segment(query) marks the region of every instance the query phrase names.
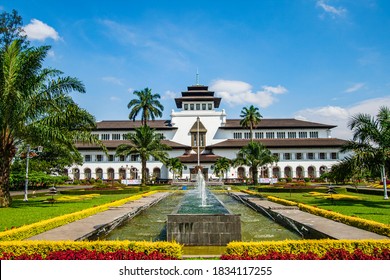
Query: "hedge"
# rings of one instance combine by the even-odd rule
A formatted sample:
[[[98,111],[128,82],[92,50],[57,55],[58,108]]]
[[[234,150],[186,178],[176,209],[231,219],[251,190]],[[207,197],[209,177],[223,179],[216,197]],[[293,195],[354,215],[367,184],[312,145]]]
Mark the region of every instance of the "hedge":
[[[8,230],[0,233],[0,241],[22,240],[41,233],[74,221],[79,220],[103,211],[107,210],[112,207],[120,206],[130,201],[137,200],[145,196],[152,195],[158,191],[152,191],[147,193],[136,195],[109,203],[101,205],[96,207],[90,208],[69,214],[64,215],[50,219],[45,220],[35,223]]]
[[[390,248],[390,240],[336,240],[324,239],[322,240],[297,240],[275,241],[249,242],[232,242],[228,244],[223,255],[228,260],[228,256],[245,257],[253,257],[270,254],[293,254],[295,255],[305,253],[303,254],[311,253],[321,257],[333,250],[344,250],[347,252],[352,253],[358,250],[365,254],[370,255],[377,254],[378,251],[389,250]]]
[[[152,254],[155,252],[161,253],[170,258],[179,259],[182,257],[182,245],[174,242],[157,242],[135,241],[4,241],[0,243],[0,259],[10,255],[16,258],[19,256],[27,256],[40,255],[43,259],[54,252],[62,252],[67,251],[82,252],[86,250],[90,252],[100,252],[105,253],[110,252],[114,253],[120,251],[129,251],[137,253],[144,253],[147,255]]]

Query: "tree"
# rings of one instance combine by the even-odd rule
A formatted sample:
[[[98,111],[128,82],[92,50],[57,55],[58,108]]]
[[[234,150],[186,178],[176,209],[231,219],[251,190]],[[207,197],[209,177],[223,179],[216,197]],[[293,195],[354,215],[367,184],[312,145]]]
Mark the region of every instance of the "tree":
[[[258,184],[258,169],[262,166],[276,162],[277,162],[277,157],[273,156],[269,150],[264,145],[259,142],[255,142],[251,141],[245,146],[240,149],[237,155],[236,159],[233,160],[233,165],[236,166],[246,165],[251,167],[252,176],[253,180],[253,184]]]
[[[84,85],[78,79],[67,76],[63,76],[60,70],[43,68],[42,64],[50,48],[46,46],[22,49],[20,40],[16,40],[0,52],[0,187],[0,206],[5,207],[9,206],[12,202],[9,191],[10,167],[19,147],[27,143],[33,146],[43,145],[48,142],[63,146],[76,153],[75,141],[80,141],[92,143],[96,140],[91,134],[91,130],[95,128],[95,118],[75,103],[69,95],[71,91],[85,92]]]
[[[249,107],[244,107],[241,112],[240,117],[242,118],[239,124],[243,127],[249,128],[250,130],[250,136],[251,142],[253,139],[253,129],[261,120],[262,116],[259,112],[258,108],[252,105],[248,108]]]
[[[15,40],[19,40],[22,42],[22,46],[25,47],[28,45],[27,36],[24,32],[22,26],[23,26],[22,17],[18,15],[18,13],[15,9],[10,13],[4,12],[0,14],[0,46],[2,49],[8,46]]]
[[[180,174],[178,175],[182,176],[182,171],[184,166],[183,165],[181,161],[177,158],[169,158],[165,163],[169,171],[171,171],[173,174],[173,179],[175,179],[175,174]]]
[[[147,176],[146,171],[146,165],[148,158],[153,157],[162,162],[167,162],[168,154],[166,151],[170,149],[170,147],[160,141],[164,138],[161,134],[157,134],[154,129],[153,129],[148,126],[144,125],[140,127],[135,129],[135,133],[129,133],[124,136],[130,142],[127,144],[122,144],[117,147],[116,152],[116,156],[128,156],[133,154],[137,154],[140,156],[142,169],[141,171],[142,175],[142,179],[141,186],[144,187],[146,186],[146,180]]]
[[[376,118],[368,114],[363,114],[361,113],[353,116],[348,124],[349,128],[353,131],[353,140],[348,141],[343,147],[341,151],[343,152],[350,151],[354,151],[354,160],[364,167],[375,172],[376,171],[380,170],[384,188],[384,199],[388,199],[387,190],[387,182],[386,169],[388,169],[390,156],[390,109],[387,107],[381,107],[376,117]]]
[[[136,116],[141,113],[141,119],[142,125],[146,125],[149,119],[155,120],[155,117],[161,117],[164,109],[163,105],[159,102],[160,94],[153,94],[150,88],[146,88],[144,90],[138,91],[134,91],[133,94],[139,97],[131,100],[128,104],[128,108],[131,109],[129,115],[129,119],[135,121]]]
[[[227,175],[228,170],[229,171],[231,164],[231,160],[227,158],[223,157],[217,159],[214,165],[214,172],[217,176],[221,178],[225,174]]]

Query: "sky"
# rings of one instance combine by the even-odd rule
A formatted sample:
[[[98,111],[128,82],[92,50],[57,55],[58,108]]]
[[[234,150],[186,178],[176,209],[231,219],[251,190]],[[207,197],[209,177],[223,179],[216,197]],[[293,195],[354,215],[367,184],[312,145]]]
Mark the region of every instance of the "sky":
[[[229,119],[239,118],[242,108],[252,105],[258,107],[263,118],[294,118],[338,126],[333,131],[333,137],[351,139],[351,133],[348,123],[352,116],[361,113],[375,116],[381,106],[390,106],[390,0],[252,0],[232,1],[138,0],[88,1],[0,0],[0,12],[11,12],[13,8],[22,16],[24,29],[33,46],[48,45],[52,47],[45,61],[45,66],[61,70],[65,75],[76,77],[85,84],[87,92],[83,94],[73,92],[72,97],[80,106],[88,110],[98,120],[127,120],[129,112],[127,105],[133,97],[133,91],[148,88],[161,95],[161,102],[164,107],[163,119],[170,119],[171,110],[178,110],[173,99],[177,97],[191,85],[197,84],[196,74],[199,73],[199,84],[207,85],[218,96],[222,97],[220,108],[225,110]]]

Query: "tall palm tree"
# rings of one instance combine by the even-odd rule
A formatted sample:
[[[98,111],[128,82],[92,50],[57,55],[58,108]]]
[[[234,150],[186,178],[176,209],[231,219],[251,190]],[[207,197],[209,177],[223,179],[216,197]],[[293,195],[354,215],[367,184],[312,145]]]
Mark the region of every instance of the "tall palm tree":
[[[348,141],[343,147],[341,151],[353,151],[355,160],[368,169],[374,171],[380,170],[382,181],[383,179],[384,193],[384,199],[388,199],[386,179],[386,169],[388,168],[390,157],[390,109],[387,107],[381,107],[375,118],[368,114],[358,114],[352,117],[348,125],[353,132],[353,140]]]
[[[175,174],[179,174],[180,176],[182,175],[182,171],[184,167],[181,161],[177,158],[169,158],[165,163],[167,167],[173,174],[173,179],[175,179]]]
[[[253,129],[261,120],[262,116],[260,113],[258,108],[252,105],[248,108],[249,107],[244,107],[241,112],[240,117],[242,118],[239,124],[243,127],[249,128],[250,130],[250,138],[252,142],[253,140]]]
[[[234,166],[239,166],[243,165],[250,166],[252,172],[253,184],[258,184],[258,169],[262,166],[276,162],[277,162],[277,157],[273,156],[270,150],[260,143],[251,141],[245,146],[240,149],[236,157],[233,161]]]
[[[59,70],[43,68],[43,62],[50,48],[46,46],[23,49],[20,41],[16,40],[0,51],[0,187],[0,206],[5,207],[9,206],[12,202],[9,191],[10,167],[18,148],[24,144],[37,145],[43,145],[48,142],[64,146],[76,153],[75,141],[97,142],[90,131],[95,128],[95,118],[75,103],[69,95],[71,91],[85,92],[84,86],[78,79],[70,77],[63,77]]]
[[[145,88],[144,90],[138,91],[134,91],[133,94],[139,98],[132,99],[128,104],[128,108],[131,109],[129,115],[129,119],[134,121],[138,114],[141,114],[141,119],[142,125],[146,125],[148,120],[155,120],[155,117],[161,117],[164,109],[163,105],[159,102],[160,94],[153,94],[151,89]]]
[[[222,178],[225,173],[226,175],[229,170],[231,165],[231,160],[227,158],[223,157],[217,159],[214,165],[214,172],[218,177]]]
[[[142,170],[141,171],[142,175],[141,184],[142,188],[146,186],[146,180],[147,176],[146,171],[146,165],[148,158],[153,157],[162,162],[166,162],[169,154],[165,152],[171,148],[169,146],[161,142],[163,137],[161,134],[157,134],[154,129],[153,129],[145,125],[135,129],[135,133],[129,133],[124,136],[130,142],[127,144],[122,144],[117,147],[116,152],[116,156],[127,156],[133,154],[139,154],[141,161]]]

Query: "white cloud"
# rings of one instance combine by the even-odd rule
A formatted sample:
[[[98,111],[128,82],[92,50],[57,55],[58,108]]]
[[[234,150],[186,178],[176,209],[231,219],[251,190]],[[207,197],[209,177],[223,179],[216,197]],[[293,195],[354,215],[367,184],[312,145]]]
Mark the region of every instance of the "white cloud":
[[[240,104],[253,104],[258,106],[264,108],[268,107],[278,100],[275,95],[287,93],[287,89],[280,85],[275,87],[271,86],[263,86],[261,90],[254,92],[251,85],[245,82],[240,81],[228,80],[216,80],[210,85],[210,90],[215,91],[218,96],[222,97],[224,101],[233,106]]]
[[[348,123],[351,117],[359,113],[363,113],[368,114],[374,116],[378,113],[380,106],[385,106],[390,107],[390,95],[382,98],[369,99],[345,108],[337,106],[330,106],[315,108],[310,108],[299,111],[295,114],[295,118],[305,120],[327,124],[332,125],[337,125],[337,127],[332,130],[332,137],[344,139],[351,139],[352,135],[351,131],[348,127]]]
[[[357,83],[355,84],[354,84],[345,90],[344,92],[349,93],[351,93],[359,90],[365,86],[365,83]]]
[[[117,85],[123,85],[123,83],[121,79],[111,76],[104,76],[106,77],[102,77],[102,79],[103,81]]]
[[[57,31],[53,28],[39,20],[35,19],[32,19],[30,23],[23,28],[25,33],[30,40],[36,40],[43,41],[47,39],[47,38],[51,38],[56,41],[57,41],[61,38],[60,37]]]
[[[341,16],[345,15],[347,11],[345,8],[341,7],[335,7],[326,3],[329,1],[325,0],[318,0],[316,4],[318,7],[322,8],[324,12],[332,16],[332,17]]]
[[[114,101],[115,102],[116,101],[120,101],[121,99],[115,96],[111,96],[110,99],[110,101]]]
[[[166,91],[162,97],[163,100],[171,100],[177,97],[178,96],[175,92],[171,91],[167,90],[169,91]]]

